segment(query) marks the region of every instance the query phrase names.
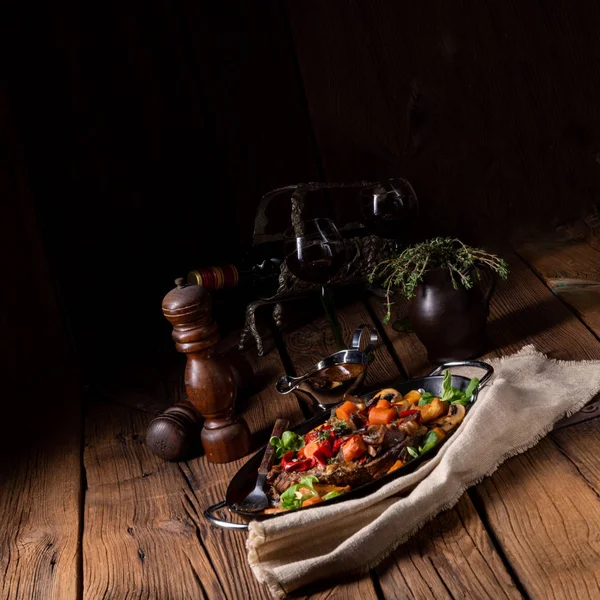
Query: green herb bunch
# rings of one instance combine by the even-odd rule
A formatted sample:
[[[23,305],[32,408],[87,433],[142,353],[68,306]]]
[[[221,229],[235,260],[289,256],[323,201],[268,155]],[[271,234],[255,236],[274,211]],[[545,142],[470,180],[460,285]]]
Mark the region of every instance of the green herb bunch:
[[[504,260],[481,249],[468,246],[456,238],[447,238],[437,237],[406,248],[398,255],[376,265],[369,277],[371,284],[376,280],[380,280],[386,289],[386,299],[387,313],[383,322],[389,322],[391,315],[390,293],[392,288],[398,288],[400,292],[408,298],[413,298],[416,287],[421,283],[426,272],[438,268],[447,269],[455,289],[460,285],[467,289],[473,288],[473,276],[478,277],[478,268],[488,268],[504,279],[508,277],[508,265]]]

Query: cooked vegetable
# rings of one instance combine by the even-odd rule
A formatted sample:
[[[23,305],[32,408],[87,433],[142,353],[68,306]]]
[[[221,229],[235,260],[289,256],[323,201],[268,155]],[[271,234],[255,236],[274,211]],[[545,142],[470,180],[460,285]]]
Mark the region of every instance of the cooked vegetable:
[[[392,403],[402,400],[402,395],[396,390],[392,388],[386,388],[379,391],[372,399],[375,403],[382,399],[386,400]]]
[[[479,379],[475,378],[471,379],[465,391],[456,388],[451,385],[451,374],[447,369],[444,373],[443,388],[442,400],[449,402],[452,404],[459,404],[466,405],[470,400],[475,390],[479,384]]]
[[[417,409],[411,409],[409,410],[401,411],[398,413],[398,417],[402,419],[414,414],[421,412]]]
[[[321,444],[322,443],[317,440],[305,445],[303,449],[303,453],[306,458],[309,458],[313,456],[316,450],[318,450]]]
[[[295,509],[300,508],[305,500],[318,495],[313,487],[313,482],[317,482],[318,478],[311,475],[301,479],[299,483],[291,486],[281,495],[281,506],[285,509]]]
[[[405,463],[403,461],[399,460],[397,460],[394,464],[387,472],[387,474],[391,473],[397,470],[403,466],[404,466]]]
[[[319,483],[314,482],[314,488],[321,497],[326,497],[329,493],[334,492],[344,493],[350,491],[350,486],[338,486]]]
[[[464,405],[455,403],[450,406],[447,415],[443,418],[431,424],[436,428],[439,428],[445,432],[448,432],[458,426],[464,418],[466,414],[466,409]]]
[[[446,370],[440,397],[424,390],[411,390],[403,397],[393,388],[383,389],[365,404],[358,398],[348,395],[340,406],[332,409],[330,419],[302,436],[285,432],[280,439],[272,438],[271,442],[277,449],[280,460],[269,472],[267,480],[271,487],[270,491],[277,510],[292,510],[305,506],[311,506],[336,497],[354,488],[400,469],[413,460],[432,451],[448,434],[460,424],[466,413],[465,405],[477,388],[479,381],[473,378],[464,392],[453,387],[450,373]]]
[[[468,385],[466,390],[465,391],[465,397],[467,401],[471,401],[470,400],[472,396],[479,384],[479,379],[475,377],[476,378],[472,378]]]
[[[322,497],[322,500],[329,500],[333,498],[337,497],[343,494],[345,492],[336,490],[328,493],[326,495]]]
[[[370,410],[369,417],[369,423],[373,425],[382,424],[387,424],[391,423],[398,418],[397,411],[393,408],[382,408],[376,407]]]
[[[359,458],[365,454],[367,449],[366,445],[360,435],[354,435],[344,444],[342,445],[342,449],[343,457],[345,462],[350,462],[355,460]]]
[[[336,417],[342,421],[348,421],[351,414],[357,412],[358,408],[355,403],[350,401],[346,401],[340,406],[336,410]]]
[[[280,463],[282,468],[287,472],[304,472],[316,466],[317,462],[314,457],[306,458],[296,458],[294,457],[296,453],[294,451],[290,451],[283,456]]]
[[[285,431],[280,438],[275,436],[270,438],[270,444],[276,448],[276,458],[282,458],[287,453],[291,451],[297,451],[304,446],[305,443],[303,437],[291,431]]]
[[[417,458],[419,457],[419,453],[418,450],[413,447],[408,446],[406,449],[409,455],[410,454],[413,458]]]
[[[437,444],[438,440],[438,436],[435,431],[431,430],[425,437],[422,444],[419,448],[419,454],[422,455],[430,450]]]
[[[436,396],[433,394],[429,392],[424,392],[421,396],[418,402],[418,406],[422,406],[431,403]]]
[[[423,423],[427,423],[436,419],[444,415],[448,410],[448,403],[440,401],[440,399],[436,397],[432,402],[426,405],[418,407],[421,413],[421,419]]]
[[[407,401],[411,404],[417,404],[420,400],[422,396],[422,394],[417,390],[412,390],[408,392],[408,393],[404,395],[402,399],[405,401]]]
[[[302,507],[304,507],[316,504],[323,502],[323,499],[318,496],[312,496],[302,502]]]

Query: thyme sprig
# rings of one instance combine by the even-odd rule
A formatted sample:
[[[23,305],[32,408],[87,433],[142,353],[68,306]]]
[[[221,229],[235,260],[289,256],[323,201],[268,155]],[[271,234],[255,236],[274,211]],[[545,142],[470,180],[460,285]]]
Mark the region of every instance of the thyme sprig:
[[[447,269],[455,289],[461,285],[466,289],[473,288],[473,276],[479,277],[478,269],[488,268],[505,280],[508,275],[508,265],[503,259],[482,249],[470,247],[458,239],[437,237],[404,249],[399,255],[377,264],[369,276],[369,282],[379,280],[386,289],[386,304],[387,312],[383,322],[390,322],[392,304],[390,297],[392,288],[397,288],[406,298],[413,298],[416,287],[421,283],[426,272],[438,268]]]

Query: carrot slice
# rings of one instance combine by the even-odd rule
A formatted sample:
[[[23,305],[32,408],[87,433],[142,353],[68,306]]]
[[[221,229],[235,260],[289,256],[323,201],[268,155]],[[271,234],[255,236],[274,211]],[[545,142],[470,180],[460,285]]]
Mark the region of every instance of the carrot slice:
[[[345,462],[350,462],[355,460],[359,458],[366,453],[366,446],[361,436],[359,435],[353,435],[342,447],[342,451]]]
[[[370,411],[369,416],[369,423],[372,425],[384,424],[388,424],[392,422],[398,418],[396,410],[393,408],[388,409],[375,407]]]
[[[391,473],[400,468],[403,466],[404,466],[404,462],[400,460],[397,460],[387,472],[387,474]]]
[[[302,450],[305,458],[309,458],[312,457],[315,452],[319,449],[320,443],[319,441],[314,441],[307,444],[305,445]]]
[[[303,501],[302,506],[303,507],[304,507],[316,504],[323,502],[322,498],[318,496],[314,496]]]
[[[352,413],[359,411],[357,405],[350,401],[346,401],[340,406],[336,410],[336,417],[341,420],[347,421]]]
[[[381,399],[377,402],[376,407],[377,408],[383,409],[387,409],[391,408],[391,404],[388,400],[382,399]]]

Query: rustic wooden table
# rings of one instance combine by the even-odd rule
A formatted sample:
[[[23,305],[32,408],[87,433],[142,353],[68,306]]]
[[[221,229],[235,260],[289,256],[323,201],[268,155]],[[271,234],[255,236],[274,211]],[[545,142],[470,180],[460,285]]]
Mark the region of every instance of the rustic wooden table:
[[[0,597],[12,600],[17,598],[98,599],[268,598],[268,592],[252,577],[245,555],[245,533],[213,529],[202,516],[203,508],[223,498],[229,479],[244,461],[223,465],[210,465],[203,457],[176,465],[155,459],[144,443],[144,432],[153,416],[182,395],[181,372],[156,369],[128,373],[126,383],[93,390],[82,419],[77,387],[70,376],[30,391],[72,398],[73,410],[58,416],[49,411],[48,425],[61,418],[52,438],[35,441],[1,474],[0,513]],[[600,598],[600,408],[596,403],[562,423],[533,449],[506,462],[495,474],[467,492],[454,509],[444,512],[376,569],[359,579],[324,583],[302,593],[299,597],[380,599],[413,598]],[[510,260],[512,272],[508,282],[500,284],[493,299],[489,330],[492,357],[510,353],[529,343],[553,357],[563,359],[600,359],[600,243],[584,229],[585,236],[566,229],[560,238],[520,246]],[[262,389],[244,401],[241,407],[254,435],[254,447],[265,442],[276,416],[285,416],[295,423],[304,418],[294,397],[278,397],[271,384],[290,359],[299,371],[333,348],[332,337],[323,317],[283,336],[284,346],[253,362]],[[372,387],[401,376],[410,377],[429,371],[423,348],[412,334],[398,333],[381,324],[382,301],[371,298],[342,308],[340,318],[346,339],[360,322],[374,322],[384,336],[366,383]]]

